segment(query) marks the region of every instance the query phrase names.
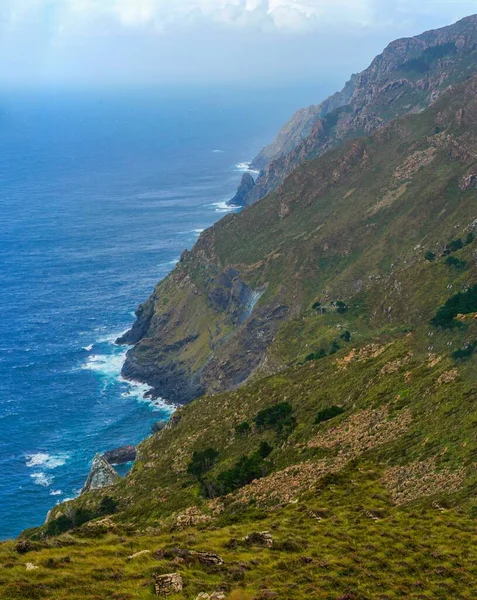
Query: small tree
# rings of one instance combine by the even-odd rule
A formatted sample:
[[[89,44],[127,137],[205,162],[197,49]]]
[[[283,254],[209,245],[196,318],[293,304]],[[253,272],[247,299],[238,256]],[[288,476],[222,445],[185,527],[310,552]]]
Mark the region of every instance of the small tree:
[[[219,453],[216,449],[212,448],[207,448],[205,450],[193,453],[191,462],[188,464],[187,472],[192,475],[199,479],[215,465]]]
[[[445,264],[449,267],[461,270],[465,269],[467,265],[467,263],[453,256],[448,256],[445,261]]]
[[[344,413],[346,411],[342,407],[336,406],[331,406],[319,412],[315,420],[315,424],[319,424],[330,420]]]
[[[239,437],[243,437],[247,435],[251,432],[251,428],[250,424],[246,421],[235,427],[235,431],[236,433]]]
[[[424,256],[425,260],[431,262],[435,261],[436,257],[436,254],[430,251],[427,251]]]
[[[472,244],[475,239],[475,235],[473,231],[471,232],[469,232],[467,236],[465,241],[465,245],[469,245]]]

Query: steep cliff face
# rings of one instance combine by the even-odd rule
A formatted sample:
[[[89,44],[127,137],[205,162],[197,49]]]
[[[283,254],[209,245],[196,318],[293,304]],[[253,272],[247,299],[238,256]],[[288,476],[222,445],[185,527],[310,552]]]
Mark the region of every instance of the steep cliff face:
[[[477,16],[472,16],[446,28],[427,32],[414,38],[398,40],[390,44],[381,55],[376,58],[368,69],[350,79],[342,91],[332,96],[319,105],[298,111],[279,133],[272,144],[263,149],[251,164],[261,171],[253,190],[242,202],[246,205],[253,204],[278,186],[292,170],[305,161],[320,155],[348,139],[371,133],[393,119],[409,113],[421,111],[435,101],[448,86],[464,80],[476,70],[477,29]]]
[[[476,276],[475,261],[466,259],[464,270],[442,264],[441,278],[430,275],[424,255],[427,250],[439,255],[453,238],[469,236],[476,223],[474,178],[477,173],[477,77],[448,91],[426,111],[396,120],[368,138],[355,139],[297,168],[274,193],[238,214],[230,215],[202,234],[193,251],[184,253],[177,267],[138,311],[138,322],[125,340],[138,342],[128,355],[124,375],[153,384],[158,394],[176,403],[187,402],[203,392],[217,392],[239,386],[257,373],[275,372],[317,350],[330,351],[339,341],[336,327],[353,328],[365,337],[378,327],[409,327],[431,316],[437,297],[445,297],[448,284],[462,286]],[[349,322],[333,321],[343,306],[349,307]]]

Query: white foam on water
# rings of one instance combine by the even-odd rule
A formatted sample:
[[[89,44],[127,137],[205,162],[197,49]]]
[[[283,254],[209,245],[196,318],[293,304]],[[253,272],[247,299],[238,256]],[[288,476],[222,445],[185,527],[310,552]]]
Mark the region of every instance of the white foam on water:
[[[224,150],[216,149],[211,152],[216,153],[225,153],[225,151]]]
[[[180,259],[180,257],[176,257],[178,258],[175,258],[170,261],[162,263],[159,263],[157,266],[161,268],[167,267],[167,268],[176,266]]]
[[[54,479],[54,477],[43,472],[38,472],[36,473],[32,473],[30,476],[33,480],[35,484],[44,487],[48,487],[53,483]]]
[[[51,455],[45,452],[39,452],[41,453],[29,454],[25,455],[26,465],[29,468],[43,467],[47,469],[55,469],[59,467],[63,466],[70,457],[70,455],[66,453],[63,453],[55,455]]]
[[[251,173],[256,174],[258,175],[260,171],[251,168],[251,162],[240,162],[235,165],[235,170],[239,172],[247,172]]]
[[[215,207],[215,212],[224,213],[234,212],[235,211],[240,210],[240,207],[237,207],[228,205],[227,201],[220,201],[222,202],[213,203],[211,206]]]
[[[200,235],[201,233],[205,231],[205,229],[196,229],[192,231],[194,232],[193,233]]]
[[[120,352],[108,354],[97,354],[89,356],[85,363],[83,364],[82,369],[92,371],[108,379],[116,379],[120,373],[124,364],[127,351],[124,350]]]
[[[110,334],[100,337],[97,341],[99,343],[107,343],[115,345],[115,343],[117,339],[122,337],[123,336],[128,332],[130,328],[128,328],[118,333],[114,333]]]
[[[62,490],[51,490],[50,493],[51,496],[59,496],[63,494]]]
[[[93,346],[95,345],[91,344],[90,345],[83,347],[83,351],[84,350],[88,352],[91,352],[93,348]]]

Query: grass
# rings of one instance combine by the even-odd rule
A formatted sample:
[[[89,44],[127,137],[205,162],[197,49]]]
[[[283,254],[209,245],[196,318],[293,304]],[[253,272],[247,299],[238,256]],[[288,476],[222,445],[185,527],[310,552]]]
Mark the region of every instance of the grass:
[[[427,509],[412,507],[401,509],[394,507],[380,483],[380,473],[374,465],[363,463],[358,470],[353,469],[322,483],[315,492],[307,494],[297,503],[270,514],[249,508],[233,517],[223,517],[209,526],[174,531],[166,527],[151,534],[137,532],[109,534],[93,539],[86,537],[84,531],[58,538],[54,547],[19,555],[11,542],[0,546],[0,592],[5,599],[42,598],[94,600],[105,597],[120,600],[153,598],[152,573],[180,572],[184,581],[184,592],[175,597],[194,600],[200,592],[244,590],[249,598],[257,596],[264,587],[277,593],[279,598],[297,600],[313,597],[334,600],[349,595],[357,600],[412,598],[472,599],[477,577],[477,549],[474,543],[475,521],[458,511],[439,506]],[[216,552],[226,561],[222,567],[206,567],[163,558],[155,552],[175,548]],[[245,546],[240,540],[252,531],[270,530],[275,543],[271,549]],[[128,556],[144,550],[152,552],[129,561]],[[27,572],[26,563],[33,563],[38,569]]]

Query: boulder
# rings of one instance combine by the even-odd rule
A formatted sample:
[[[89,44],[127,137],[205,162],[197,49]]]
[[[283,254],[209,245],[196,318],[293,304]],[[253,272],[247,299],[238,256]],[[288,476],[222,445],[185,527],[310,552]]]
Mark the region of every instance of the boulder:
[[[220,556],[216,554],[207,552],[189,551],[189,557],[204,565],[220,565],[224,564],[224,560]]]
[[[97,454],[93,460],[91,470],[84,486],[81,492],[83,494],[93,490],[102,489],[113,485],[121,478],[116,471],[104,457],[103,455]]]
[[[37,546],[27,539],[23,539],[21,540],[20,540],[16,543],[15,548],[16,552],[20,554],[25,554],[33,551],[37,549]]]
[[[254,532],[246,536],[243,540],[244,543],[249,545],[262,546],[269,548],[273,546],[273,538],[267,530],[262,532]]]
[[[161,575],[157,574],[153,575],[154,582],[155,588],[155,592],[157,596],[166,596],[177,593],[181,592],[183,588],[183,581],[180,575],[181,574],[174,573],[170,574]]]
[[[108,451],[104,453],[104,457],[110,464],[115,465],[120,465],[135,461],[136,459],[136,450],[135,446],[129,445]]]
[[[164,420],[160,420],[153,424],[151,428],[151,432],[154,434],[164,430],[168,424],[168,422]]]

